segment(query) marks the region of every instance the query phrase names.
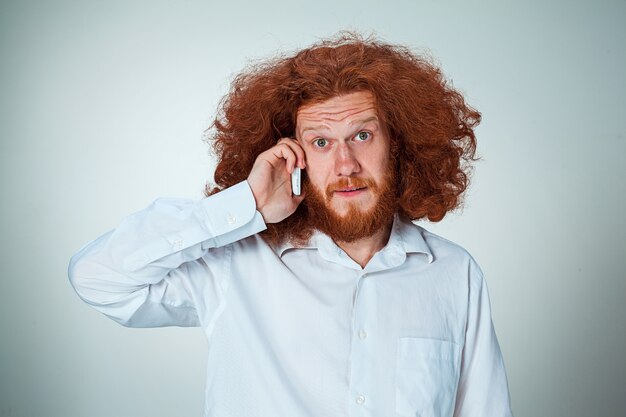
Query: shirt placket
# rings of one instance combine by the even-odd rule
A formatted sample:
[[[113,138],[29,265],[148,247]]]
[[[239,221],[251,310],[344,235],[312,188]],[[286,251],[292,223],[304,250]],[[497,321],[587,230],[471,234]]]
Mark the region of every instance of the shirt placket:
[[[374,354],[373,350],[376,334],[375,321],[371,318],[375,307],[372,292],[371,279],[364,270],[357,273],[357,281],[353,301],[353,313],[351,327],[350,370],[350,386],[348,403],[351,417],[372,416],[373,405],[375,400],[374,383],[372,376]]]

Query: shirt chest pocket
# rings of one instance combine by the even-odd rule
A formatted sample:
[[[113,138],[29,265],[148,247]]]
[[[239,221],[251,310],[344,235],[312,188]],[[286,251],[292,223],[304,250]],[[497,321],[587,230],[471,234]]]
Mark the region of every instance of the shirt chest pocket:
[[[396,412],[399,416],[408,417],[451,417],[453,413],[460,366],[460,346],[452,342],[432,339],[404,337],[398,339],[396,367]]]

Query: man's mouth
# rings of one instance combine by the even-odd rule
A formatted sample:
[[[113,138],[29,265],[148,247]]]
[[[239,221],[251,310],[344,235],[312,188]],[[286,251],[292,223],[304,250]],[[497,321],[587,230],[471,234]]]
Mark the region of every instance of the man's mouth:
[[[335,190],[335,192],[340,194],[341,195],[351,195],[359,193],[359,192],[364,190],[368,187],[359,187],[356,186],[352,187],[348,187]]]
[[[374,185],[372,181],[364,178],[356,178],[352,179],[343,179],[327,187],[325,194],[329,201],[333,196],[350,197],[361,195],[366,192]]]

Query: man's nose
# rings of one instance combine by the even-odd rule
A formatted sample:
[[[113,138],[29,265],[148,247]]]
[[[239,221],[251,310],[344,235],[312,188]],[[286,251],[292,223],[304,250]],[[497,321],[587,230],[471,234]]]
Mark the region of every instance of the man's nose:
[[[360,164],[359,164],[353,149],[351,149],[349,145],[345,143],[340,143],[337,147],[336,151],[335,160],[335,169],[336,175],[343,176],[350,176],[360,171]]]

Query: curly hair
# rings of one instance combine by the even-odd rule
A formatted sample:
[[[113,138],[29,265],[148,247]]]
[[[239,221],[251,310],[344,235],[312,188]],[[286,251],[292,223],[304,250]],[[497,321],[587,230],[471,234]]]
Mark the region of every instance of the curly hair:
[[[460,205],[462,195],[468,185],[471,162],[475,161],[476,143],[474,129],[480,122],[481,114],[466,104],[463,96],[446,80],[441,71],[429,58],[415,54],[404,46],[392,45],[370,38],[364,39],[356,34],[343,32],[334,38],[317,43],[290,56],[281,56],[251,66],[235,77],[229,92],[222,100],[208,136],[218,160],[214,175],[215,187],[207,186],[204,194],[210,195],[246,179],[258,155],[276,144],[280,137],[294,137],[297,110],[303,105],[321,102],[338,95],[359,91],[370,91],[374,96],[379,116],[391,139],[392,158],[399,180],[397,190],[398,212],[413,220],[427,218],[431,221],[440,221],[446,213]],[[295,213],[280,223],[268,225],[262,236],[272,244],[288,238],[304,240],[312,233],[311,226],[307,224],[306,198]]]

